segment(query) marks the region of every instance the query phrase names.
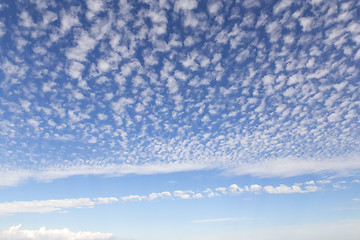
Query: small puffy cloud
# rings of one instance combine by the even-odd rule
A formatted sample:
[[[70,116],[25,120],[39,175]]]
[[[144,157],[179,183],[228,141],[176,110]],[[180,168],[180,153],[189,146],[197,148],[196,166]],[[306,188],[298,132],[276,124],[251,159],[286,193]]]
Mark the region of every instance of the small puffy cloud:
[[[75,13],[70,13],[62,12],[61,17],[61,26],[60,28],[62,32],[65,32],[69,30],[74,26],[78,25],[79,23],[79,21],[76,15],[73,14]]]
[[[113,109],[115,113],[119,114],[125,111],[125,108],[129,105],[133,104],[134,102],[134,100],[129,98],[125,98],[123,97],[121,98],[115,102],[112,103],[112,109]]]
[[[84,99],[84,95],[80,92],[81,91],[75,90],[73,93],[74,98],[78,100],[80,100]]]
[[[178,190],[173,192],[174,197],[182,199],[189,199],[193,198],[194,192],[190,190],[186,191]]]
[[[63,240],[114,240],[116,239],[114,235],[110,233],[92,232],[71,232],[68,228],[60,229],[46,229],[44,226],[37,230],[26,230],[21,228],[21,224],[17,226],[13,226],[8,229],[4,230],[0,232],[0,238],[3,240],[46,240],[50,239]]]
[[[26,11],[22,11],[20,15],[19,16],[20,21],[21,19],[20,25],[21,25],[28,28],[31,27],[32,27],[36,24],[33,21],[33,19],[31,15]]]
[[[68,68],[68,73],[72,78],[76,79],[80,79],[82,77],[82,73],[84,69],[84,65],[76,61],[74,61],[70,66],[69,70]]]
[[[314,19],[311,17],[304,17],[300,18],[300,23],[302,27],[302,30],[305,32],[311,31],[311,29]]]
[[[223,194],[226,194],[227,193],[227,189],[223,187],[219,187],[215,189],[217,191]]]
[[[216,15],[220,9],[221,9],[222,5],[221,1],[216,1],[214,2],[210,2],[208,5],[208,10],[211,16],[212,15]]]
[[[38,120],[34,118],[30,118],[32,119],[28,119],[27,122],[28,124],[35,128],[39,128],[37,127],[39,126],[41,122]]]
[[[126,196],[119,198],[123,201],[141,201],[147,198],[145,197],[147,196],[133,195],[129,195],[131,196]]]
[[[287,186],[283,184],[281,184],[277,187],[269,186],[265,186],[264,189],[267,193],[274,194],[280,194],[297,193],[302,192],[302,191],[300,187],[295,185],[291,187]]]
[[[255,192],[261,191],[263,189],[262,186],[258,185],[259,184],[254,184],[250,186],[250,191]]]
[[[314,192],[316,192],[320,190],[320,188],[314,185],[308,185],[310,186],[305,186],[305,190],[303,190],[303,193]]]
[[[289,7],[290,7],[293,2],[293,0],[281,0],[283,1],[279,1],[274,7],[273,10],[274,14],[277,14],[281,12]]]
[[[31,103],[29,101],[25,100],[20,100],[20,103],[22,107],[25,111],[29,112],[30,110]]]
[[[177,92],[178,90],[178,85],[176,80],[174,79],[176,78],[170,77],[169,77],[167,81],[167,86],[170,92],[171,93],[173,94]]]
[[[107,72],[110,68],[111,67],[109,63],[105,60],[100,60],[98,64],[98,68],[100,72]]]
[[[314,185],[308,185],[303,188],[305,189],[301,189],[301,188],[298,184],[292,185],[294,186],[289,186],[282,184],[281,183],[278,187],[268,186],[264,186],[263,188],[265,192],[272,194],[282,194],[301,193],[305,193],[316,192],[320,190],[320,188]]]
[[[86,3],[86,4],[89,9],[90,10],[94,12],[97,12],[103,10],[104,2],[103,0],[87,0]]]
[[[316,183],[312,180],[310,181],[305,182],[305,184],[310,185],[314,185]]]
[[[245,190],[241,188],[237,185],[235,184],[233,184],[229,186],[228,189],[227,189],[230,194],[239,194],[243,192]]]
[[[42,90],[45,94],[45,92],[49,92],[53,90],[52,89],[56,84],[55,82],[51,81],[47,82],[45,82],[42,87]]]
[[[192,10],[196,8],[198,4],[197,0],[178,0],[175,2],[174,9],[177,13],[178,12],[182,10]]]
[[[152,201],[150,200],[154,200],[158,198],[168,198],[172,196],[173,195],[169,192],[163,192],[159,193],[152,193],[148,195],[147,200]]]
[[[98,119],[101,120],[106,120],[108,117],[106,114],[100,113],[98,114],[97,115]]]
[[[79,35],[78,37],[77,35],[77,46],[70,48],[67,49],[65,54],[66,56],[69,60],[75,60],[81,62],[83,62],[87,60],[87,55],[89,51],[93,50],[97,43],[97,41],[91,37],[89,33],[85,31],[81,31]]]

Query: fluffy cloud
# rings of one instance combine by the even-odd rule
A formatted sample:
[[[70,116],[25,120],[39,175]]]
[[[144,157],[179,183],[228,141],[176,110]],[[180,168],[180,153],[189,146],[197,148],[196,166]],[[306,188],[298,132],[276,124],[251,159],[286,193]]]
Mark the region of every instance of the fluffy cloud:
[[[60,240],[114,240],[116,239],[114,235],[110,233],[90,232],[71,232],[68,228],[60,229],[47,229],[44,227],[42,227],[38,230],[26,230],[21,228],[21,224],[17,226],[14,226],[0,232],[0,238],[4,240],[45,240],[49,239]]]

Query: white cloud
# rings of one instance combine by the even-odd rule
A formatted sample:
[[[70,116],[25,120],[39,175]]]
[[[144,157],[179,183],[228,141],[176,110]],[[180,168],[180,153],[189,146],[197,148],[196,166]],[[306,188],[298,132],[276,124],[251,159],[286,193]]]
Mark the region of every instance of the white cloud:
[[[277,14],[289,7],[290,7],[293,2],[293,0],[281,0],[283,1],[280,1],[274,6],[273,11],[276,15]]]
[[[0,215],[11,215],[17,213],[44,213],[49,212],[60,211],[65,209],[72,208],[91,207],[95,205],[95,202],[88,198],[80,198],[76,199],[63,199],[59,200],[29,201],[19,201],[0,203]]]
[[[73,13],[70,13],[62,12],[61,17],[61,31],[65,33],[65,32],[69,30],[74,26],[78,25],[79,23],[78,17]]]
[[[239,167],[227,170],[229,173],[238,175],[249,174],[254,176],[269,177],[273,177],[277,176],[288,177],[300,175],[313,173],[330,172],[336,173],[340,175],[343,174],[350,174],[353,169],[359,169],[360,165],[359,156],[353,155],[348,156],[344,156],[343,158],[321,159],[302,159],[290,158],[284,159],[280,158],[269,161],[260,162],[256,163],[247,163],[241,164],[241,167]]]
[[[302,27],[302,29],[304,32],[311,31],[311,28],[313,24],[314,20],[312,17],[303,17],[301,18],[300,19],[300,23]]]
[[[167,82],[167,86],[170,92],[171,93],[173,94],[177,92],[178,90],[178,85],[176,80],[174,79],[176,78],[171,77],[169,78],[168,78]]]
[[[98,69],[102,72],[107,72],[110,68],[111,67],[109,63],[108,62],[104,60],[100,60],[98,64]]]
[[[65,54],[68,59],[71,60],[81,61],[80,62],[86,61],[88,52],[96,47],[97,41],[90,36],[88,32],[82,30],[79,36],[77,36],[77,46],[70,48],[67,49]]]
[[[295,185],[291,187],[287,186],[283,184],[282,184],[277,187],[269,186],[264,186],[264,190],[269,193],[272,194],[283,194],[294,193],[298,193],[302,192],[301,188],[300,187]]]
[[[219,1],[215,1],[217,2],[210,2],[208,5],[208,10],[211,15],[216,15],[222,6],[222,3]]]
[[[318,5],[322,3],[324,1],[322,0],[310,0],[310,3],[313,5]]]
[[[68,71],[68,73],[72,78],[77,79],[81,79],[82,77],[82,73],[84,69],[84,65],[76,61],[72,62]]]
[[[305,184],[310,185],[314,185],[316,183],[312,180],[310,181],[305,182]]]
[[[28,119],[27,122],[27,123],[33,127],[34,128],[38,128],[41,122],[38,120],[34,118],[30,118],[32,119]]]
[[[56,83],[51,81],[44,83],[42,87],[42,91],[44,92],[48,92],[52,91],[52,89],[55,85],[56,87]]]
[[[87,6],[90,10],[94,12],[98,12],[103,10],[104,2],[103,0],[87,0],[86,2]]]
[[[233,184],[229,186],[228,189],[227,189],[230,194],[239,194],[243,192],[245,190],[241,188],[237,185],[235,184]]]
[[[129,98],[121,98],[115,102],[112,103],[112,107],[115,113],[120,114],[125,111],[126,106],[133,104],[134,100]]]
[[[192,10],[197,7],[197,0],[177,0],[174,5],[174,9],[177,13],[178,12],[181,10]]]
[[[29,101],[25,100],[20,100],[20,103],[22,107],[25,111],[29,112],[30,110],[31,103]]]
[[[154,200],[158,198],[168,198],[172,196],[173,195],[169,192],[162,192],[160,193],[152,193],[148,195],[147,199],[150,201]]]
[[[19,16],[20,20],[21,19],[20,25],[21,25],[28,28],[31,27],[32,27],[36,24],[33,21],[33,19],[31,15],[26,11],[22,11],[20,15]]]
[[[281,26],[278,21],[274,21],[266,25],[266,30],[269,35],[270,39],[270,42],[276,42],[281,36]]]
[[[333,181],[329,180],[319,180],[315,182],[318,182],[316,183],[323,184],[329,184]]]
[[[189,190],[188,191],[176,190],[178,191],[174,191],[173,195],[178,198],[183,199],[191,199],[193,196],[194,192]]]
[[[120,198],[121,200],[126,201],[141,201],[147,198],[145,197],[147,196],[132,195],[128,196],[125,196]]]
[[[46,240],[50,239],[63,240],[110,240],[115,239],[114,235],[110,233],[92,232],[71,232],[68,228],[60,229],[47,229],[44,227],[42,227],[38,230],[26,230],[21,228],[21,224],[17,226],[14,226],[0,232],[0,238],[4,240]]]
[[[261,191],[263,188],[263,187],[257,184],[254,184],[250,186],[250,191],[255,192]]]
[[[6,28],[4,23],[2,22],[0,22],[0,38],[5,35],[6,32]]]

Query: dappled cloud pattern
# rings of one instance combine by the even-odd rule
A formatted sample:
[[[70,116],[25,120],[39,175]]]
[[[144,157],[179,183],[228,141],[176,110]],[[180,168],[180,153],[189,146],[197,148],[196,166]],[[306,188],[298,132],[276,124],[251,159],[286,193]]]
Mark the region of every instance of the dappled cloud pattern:
[[[75,175],[90,174],[118,175],[132,173],[146,174],[205,169],[219,169],[234,174],[250,174],[258,176],[287,176],[324,171],[348,172],[360,169],[359,153],[359,89],[360,29],[358,1],[244,1],[121,1],[31,1],[6,1],[0,5],[0,87],[0,156],[1,162],[0,185],[14,185],[31,178],[43,181]]]

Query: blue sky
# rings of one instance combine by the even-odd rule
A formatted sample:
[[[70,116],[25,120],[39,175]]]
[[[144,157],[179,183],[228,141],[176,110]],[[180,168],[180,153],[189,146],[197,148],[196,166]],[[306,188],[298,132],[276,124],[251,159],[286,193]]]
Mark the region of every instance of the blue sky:
[[[1,1],[0,9],[0,239],[219,239],[301,239],[353,239],[359,236],[360,212],[360,127],[359,123],[360,97],[360,6],[358,1],[287,0],[277,1],[200,1],[192,0],[130,1],[122,0],[52,1],[29,0],[25,1]]]

